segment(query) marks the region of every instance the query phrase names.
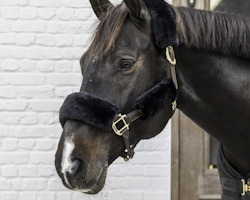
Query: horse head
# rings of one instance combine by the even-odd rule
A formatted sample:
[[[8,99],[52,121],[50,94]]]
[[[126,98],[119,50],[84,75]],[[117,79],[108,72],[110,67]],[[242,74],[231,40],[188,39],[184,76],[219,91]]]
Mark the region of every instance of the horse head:
[[[170,70],[167,70],[167,62],[165,54],[165,50],[160,48],[155,45],[155,37],[151,27],[151,16],[145,3],[141,0],[125,0],[121,4],[114,6],[107,0],[91,1],[93,9],[100,21],[95,33],[95,36],[89,48],[83,56],[80,61],[83,79],[80,91],[94,96],[107,102],[111,102],[119,108],[121,113],[131,113],[132,109],[135,100],[144,93],[167,77],[171,77]],[[55,160],[56,169],[63,183],[67,188],[89,194],[96,194],[104,187],[108,166],[118,157],[124,154],[125,146],[123,139],[115,134],[113,130],[105,130],[79,120],[69,119],[63,124],[63,132],[60,139]],[[172,115],[172,109],[169,105],[148,118],[133,122],[130,127],[130,135],[129,140],[131,145],[139,142],[140,140],[152,138],[161,132]],[[100,115],[106,115],[100,110]]]

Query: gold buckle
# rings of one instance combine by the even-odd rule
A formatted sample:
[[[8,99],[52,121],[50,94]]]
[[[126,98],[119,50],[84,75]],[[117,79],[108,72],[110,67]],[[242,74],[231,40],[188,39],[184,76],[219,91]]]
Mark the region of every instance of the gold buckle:
[[[175,57],[173,61],[170,56],[169,49],[173,49],[173,47],[172,46],[168,46],[166,49],[166,57],[169,62],[173,65],[176,65],[176,60]]]
[[[247,185],[249,184],[245,184],[245,180],[244,179],[240,180],[242,181],[242,185],[243,191],[241,194],[243,196],[244,196],[246,192],[250,192],[250,186]]]
[[[117,120],[113,122],[112,127],[114,131],[117,135],[122,136],[122,131],[126,129],[126,127],[129,131],[129,124],[127,124],[127,122],[125,120],[126,115],[125,114],[123,115],[119,114],[118,117],[119,115],[119,119],[117,119]],[[116,125],[121,121],[125,124],[124,125],[119,131]]]
[[[175,100],[172,104],[172,110],[174,111],[176,109],[177,105],[176,101]]]

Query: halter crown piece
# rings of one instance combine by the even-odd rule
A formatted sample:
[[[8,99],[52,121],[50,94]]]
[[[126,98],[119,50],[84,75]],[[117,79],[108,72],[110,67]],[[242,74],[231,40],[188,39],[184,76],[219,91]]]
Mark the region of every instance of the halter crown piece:
[[[130,145],[129,136],[129,125],[136,120],[140,118],[142,120],[149,118],[162,109],[172,105],[172,115],[176,108],[177,90],[178,88],[175,70],[176,62],[173,47],[179,44],[178,36],[176,31],[175,18],[171,6],[162,0],[144,0],[145,3],[150,13],[151,17],[152,27],[155,38],[155,43],[159,48],[166,49],[166,57],[171,66],[171,73],[172,79],[165,79],[149,90],[145,92],[135,100],[132,107],[133,111],[127,115],[121,114],[118,106],[113,103],[85,92],[79,92],[69,95],[65,100],[60,110],[59,117],[60,122],[63,127],[67,120],[70,119],[79,120],[87,123],[107,131],[114,131],[117,135],[122,136],[127,150],[120,155],[127,161],[133,157],[136,144]]]

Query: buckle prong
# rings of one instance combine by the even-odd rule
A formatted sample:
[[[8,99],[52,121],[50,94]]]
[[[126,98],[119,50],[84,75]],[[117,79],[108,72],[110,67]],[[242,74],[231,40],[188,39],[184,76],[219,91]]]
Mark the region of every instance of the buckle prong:
[[[129,129],[129,124],[127,124],[127,122],[125,120],[126,114],[122,115],[122,114],[117,115],[120,117],[115,121],[113,122],[112,127],[114,131],[117,135],[122,136],[122,132],[126,129],[130,130]],[[121,129],[118,129],[116,125],[120,122],[121,121],[122,121],[124,125]]]

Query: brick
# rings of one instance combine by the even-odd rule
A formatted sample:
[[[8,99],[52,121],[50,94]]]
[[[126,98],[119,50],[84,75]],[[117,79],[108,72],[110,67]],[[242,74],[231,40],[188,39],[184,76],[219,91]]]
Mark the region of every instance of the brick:
[[[60,9],[59,11],[58,9],[57,15],[60,20],[64,20],[67,21],[72,19],[73,17],[74,19],[74,9]]]
[[[61,6],[63,1],[61,0],[30,0],[30,5],[40,7],[59,7]]]
[[[60,137],[62,133],[62,127],[61,129],[60,125],[56,126],[49,126],[51,127],[47,128],[47,131],[50,137],[53,138],[60,138]]]
[[[26,125],[33,125],[37,123],[38,121],[36,113],[22,113],[20,116],[20,123]]]
[[[16,39],[16,43],[17,45],[28,46],[32,44],[34,44],[35,39],[34,34],[30,33],[31,34],[17,34]]]
[[[68,85],[75,86],[73,85],[78,86],[80,86],[81,85],[82,77],[80,74],[66,74],[68,75],[62,74],[55,74],[51,75],[51,74],[47,76],[47,78],[46,82],[49,84],[63,86],[61,85],[65,85],[70,86]]]
[[[15,85],[39,85],[44,84],[45,79],[44,75],[36,74],[32,74],[32,76],[28,74],[24,74],[18,73],[20,74],[12,75],[11,80],[12,84]]]
[[[81,73],[81,67],[79,61],[75,61],[74,63],[73,61],[73,67],[72,71],[76,73]]]
[[[76,36],[75,37],[74,42],[74,46],[80,46],[85,47],[89,42],[90,44],[90,39],[91,39],[90,35],[78,35]]]
[[[37,199],[42,200],[55,200],[55,193],[49,192],[38,192],[37,195]]]
[[[38,168],[38,175],[44,177],[50,177],[55,175],[56,174],[55,171],[55,167],[51,165],[39,165]]]
[[[154,153],[156,152],[149,153],[145,153],[137,152],[135,155],[135,159],[133,161],[137,164],[156,164],[154,163],[163,164],[168,164],[169,162],[169,157],[165,154],[167,153],[162,152],[161,154],[160,152]]]
[[[2,170],[1,170],[3,178],[4,177],[14,177],[18,175],[18,171],[16,166],[9,165],[7,166],[2,166]]]
[[[54,62],[52,61],[42,61],[38,63],[38,69],[42,72],[52,72],[54,69]]]
[[[36,198],[36,192],[20,192],[19,195],[19,200],[35,200]]]
[[[18,179],[12,180],[12,182],[13,190],[22,191],[40,191],[45,190],[47,185],[47,181],[44,179],[38,179],[36,178],[35,180],[31,178],[26,178],[24,179]]]
[[[75,18],[79,20],[85,20],[89,19],[90,15],[91,17],[91,13],[90,9],[77,9],[75,12]]]
[[[21,141],[20,139],[19,146],[21,149],[29,150],[33,149],[33,148],[35,145],[36,141],[33,139],[22,139]]]
[[[30,102],[30,106],[31,110],[35,111],[44,112],[53,111],[58,112],[63,102],[58,100],[44,101],[39,100],[39,101],[37,100],[35,101]]]
[[[71,200],[71,192],[59,192],[57,193],[56,194],[56,200]]]
[[[73,36],[69,35],[56,35],[56,45],[62,47],[67,47],[72,45],[73,41]]]
[[[132,177],[134,178],[127,177],[126,180],[123,181],[126,182],[126,187],[128,190],[133,189],[133,190],[137,189],[141,189],[142,188],[146,190],[150,188],[151,184],[151,180],[147,178],[141,177]]]
[[[13,137],[22,138],[40,138],[45,136],[47,132],[46,133],[46,129],[45,127],[35,126],[21,126],[17,128],[13,128],[12,132],[11,130],[11,134]]]
[[[31,163],[36,164],[53,164],[54,162],[54,152],[50,153],[44,153],[38,152],[40,153],[32,153],[34,152],[30,153],[30,159]]]
[[[48,47],[31,47],[27,49],[27,52],[26,57],[30,59],[39,60],[46,60],[44,59],[51,60],[58,60],[62,58],[61,49]]]
[[[49,182],[48,187],[50,191],[60,191],[65,190],[65,187],[63,185],[61,180],[59,179],[51,179]]]
[[[4,71],[15,71],[19,68],[18,63],[16,60],[5,60],[4,62],[3,60],[2,67]]]
[[[38,98],[53,98],[54,96],[54,87],[50,86],[41,86],[39,87],[35,87],[35,91],[33,92],[35,92],[35,96]]]
[[[39,23],[35,21],[16,21],[12,22],[12,27],[11,27],[14,32],[31,32],[42,33],[46,31],[46,25],[48,25],[44,22],[40,21]]]
[[[0,164],[27,164],[29,161],[29,157],[28,153],[19,153],[15,152],[15,154],[11,153],[1,153],[0,156]]]
[[[41,124],[50,125],[55,123],[55,119],[53,118],[55,118],[54,113],[41,113],[43,114],[39,114],[39,123]]]
[[[5,85],[9,84],[10,80],[9,74],[4,74],[0,73],[0,85]]]
[[[162,178],[158,178],[154,177],[152,180],[152,184],[151,189],[154,190],[167,190],[170,186],[170,178],[168,177]]]
[[[36,19],[38,14],[37,13],[37,9],[35,8],[20,8],[19,13],[19,18],[25,20],[31,20]]]
[[[1,34],[1,43],[4,44],[15,44],[16,42],[16,34],[8,33],[6,34]]]
[[[144,176],[158,177],[156,176],[161,177],[168,176],[170,172],[170,171],[167,166],[163,165],[162,166],[156,165],[147,165],[149,166],[144,166]]]
[[[4,178],[0,178],[0,191],[10,191],[12,186],[10,180]]]
[[[3,18],[8,19],[18,19],[19,15],[19,8],[15,7],[3,7],[2,10],[2,14]]]
[[[65,98],[70,94],[73,93],[72,88],[70,87],[62,87],[58,88],[58,86],[55,91],[55,95],[58,97]]]
[[[21,111],[25,110],[27,106],[27,102],[23,101],[19,100],[21,101],[4,101],[4,104],[0,105],[0,110],[16,111]],[[13,115],[17,115],[17,113],[13,113]]]
[[[159,192],[161,191],[153,192],[147,192],[147,190],[144,194],[144,200],[160,199],[171,199],[170,196],[171,195],[167,192]]]
[[[9,21],[0,21],[0,32],[5,33],[10,31],[10,29],[11,25]]]
[[[134,192],[127,192],[126,197],[127,195],[127,199],[136,200],[143,200],[143,192],[139,192],[135,191],[136,192],[132,191]]]
[[[116,165],[112,164],[114,165],[109,166],[108,171],[108,176],[111,177],[116,177],[123,176],[122,170],[120,165]]]
[[[55,40],[53,35],[39,35],[38,37],[37,35],[36,42],[37,44],[43,46],[54,46],[55,44]]]
[[[25,60],[21,60],[23,61],[19,61],[18,66],[19,64],[19,71],[24,72],[31,72],[36,70],[37,68],[37,63],[33,61]]]
[[[125,194],[127,194],[125,192],[121,191],[116,191],[112,190],[114,191],[110,191],[108,195],[108,200],[126,200],[127,199]]]
[[[52,150],[54,147],[54,141],[50,139],[39,139],[41,140],[37,140],[35,148],[35,150],[42,151]]]
[[[145,141],[144,146],[145,150],[150,151],[163,151],[168,150],[168,145],[165,144],[168,144],[168,140],[166,139],[155,139],[153,143],[149,141]],[[166,136],[165,138],[167,138]]]
[[[46,20],[53,18],[55,15],[55,9],[51,8],[39,8],[38,12],[38,16],[43,19],[47,19]]]
[[[11,99],[12,98],[16,98],[17,96],[17,92],[15,87],[3,86],[1,86],[0,89],[0,97],[3,98]]]
[[[107,183],[109,183],[109,187],[113,189],[121,189],[126,187],[126,182],[125,180],[121,181],[121,179],[116,177],[107,177]]]
[[[19,166],[19,177],[36,177],[37,171],[37,166],[29,165],[21,165],[23,166]]]
[[[81,57],[84,53],[87,50],[83,48],[64,48],[62,51],[62,55],[64,59],[73,60],[81,58]]]
[[[128,165],[125,167],[121,168],[121,171],[123,175],[132,176],[143,176],[143,168],[139,165]]]
[[[3,150],[8,151],[13,151],[18,149],[18,140],[16,139],[4,139],[2,142],[2,146]]]
[[[35,96],[34,91],[34,87],[30,86],[26,86],[24,87],[18,87],[18,92],[20,96],[20,97],[28,99],[36,97]]]
[[[2,113],[4,112],[0,113],[0,117],[2,124],[7,125],[18,125],[20,121],[20,117],[19,114],[15,113]]]
[[[19,59],[23,59],[25,55],[26,49],[14,46],[10,47],[5,47],[1,46],[0,49],[0,58],[10,58]]]
[[[7,0],[9,1],[4,0],[0,0],[0,5],[3,6],[15,6],[22,5],[22,6],[26,5],[28,0]]]
[[[48,25],[48,32],[51,33],[57,33],[74,34],[78,34],[82,33],[83,28],[82,27],[83,25],[81,23],[72,21],[68,22],[62,22],[54,21],[50,21]]]
[[[67,61],[59,61],[55,63],[55,71],[58,72],[71,72],[72,70],[72,66],[71,62]]]
[[[85,7],[90,7],[90,5],[88,1],[76,0],[64,0],[64,3],[66,7],[78,8]]]
[[[19,193],[15,192],[11,191],[13,192],[1,192],[1,196],[2,200],[18,200],[18,194]]]
[[[0,137],[4,137],[4,138],[8,136],[10,133],[11,132],[10,128],[11,130],[10,126],[0,126],[0,131],[1,129],[0,133]]]

